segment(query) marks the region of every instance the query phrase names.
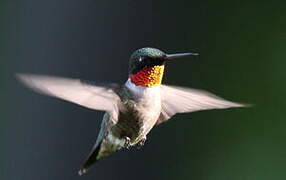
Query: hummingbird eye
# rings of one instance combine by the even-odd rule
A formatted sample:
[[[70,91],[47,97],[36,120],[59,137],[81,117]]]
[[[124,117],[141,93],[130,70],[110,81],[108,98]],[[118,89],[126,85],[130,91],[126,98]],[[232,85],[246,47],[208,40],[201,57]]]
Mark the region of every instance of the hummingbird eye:
[[[138,61],[141,62],[143,61],[143,57],[139,57]]]
[[[140,56],[138,59],[139,64],[144,65],[150,64],[149,63],[150,59],[148,57],[144,56]]]

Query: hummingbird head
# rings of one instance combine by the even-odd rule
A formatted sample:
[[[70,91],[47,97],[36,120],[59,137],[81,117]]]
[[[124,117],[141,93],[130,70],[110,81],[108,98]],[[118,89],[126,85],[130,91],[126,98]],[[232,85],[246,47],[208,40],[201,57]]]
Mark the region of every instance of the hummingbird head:
[[[175,59],[179,57],[194,55],[199,55],[196,53],[187,53],[171,54],[167,54],[162,51],[158,49],[147,47],[146,48],[142,48],[135,51],[131,56],[129,62],[129,77],[132,83],[138,86],[152,87],[160,85],[163,77],[165,61]]]

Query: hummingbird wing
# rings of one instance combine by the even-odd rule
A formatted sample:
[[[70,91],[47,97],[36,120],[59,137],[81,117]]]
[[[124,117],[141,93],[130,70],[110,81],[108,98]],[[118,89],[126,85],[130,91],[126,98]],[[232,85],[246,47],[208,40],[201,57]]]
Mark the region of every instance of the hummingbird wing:
[[[171,118],[171,117],[177,113],[186,113],[204,110],[217,109],[223,109],[235,107],[243,107],[247,105],[245,105],[229,101],[221,98],[215,95],[210,93],[202,90],[180,87],[173,86],[161,85],[161,92],[162,110],[159,119],[157,120],[157,124],[164,122]]]
[[[103,86],[92,85],[88,83],[78,79],[73,79],[57,77],[41,75],[21,74],[17,74],[16,77],[28,87],[39,93],[55,97],[92,109],[105,111],[113,113],[113,119],[117,119],[116,113],[118,115],[118,108],[121,102],[119,97],[116,93],[116,89],[120,86],[116,84],[110,84]]]

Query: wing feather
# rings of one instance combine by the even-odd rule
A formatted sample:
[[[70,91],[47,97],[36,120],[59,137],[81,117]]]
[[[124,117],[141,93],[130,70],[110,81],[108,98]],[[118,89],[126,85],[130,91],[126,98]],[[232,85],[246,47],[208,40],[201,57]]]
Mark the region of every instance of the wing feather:
[[[173,86],[161,85],[162,110],[159,118],[157,124],[164,122],[171,118],[171,117],[177,113],[186,113],[204,110],[217,109],[222,109],[236,107],[242,107],[247,106],[242,104],[229,101],[221,98],[215,95],[210,93],[203,90],[199,90],[195,89],[179,87]]]
[[[16,74],[17,78],[26,85],[26,86],[39,93],[55,97],[92,109],[106,111],[111,113],[114,115],[118,113],[118,107],[120,104],[120,98],[116,93],[114,89],[120,87],[116,84],[111,84],[107,86],[102,86],[92,85],[84,82],[78,79],[73,79],[57,77],[41,75],[23,74]]]

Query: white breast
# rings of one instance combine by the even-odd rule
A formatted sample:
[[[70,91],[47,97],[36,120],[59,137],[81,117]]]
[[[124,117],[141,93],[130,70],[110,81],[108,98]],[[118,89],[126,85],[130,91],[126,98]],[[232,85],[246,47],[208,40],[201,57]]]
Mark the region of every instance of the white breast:
[[[125,84],[125,85],[132,93],[136,98],[136,99],[141,100],[142,98],[148,100],[148,99],[153,101],[161,98],[160,95],[160,86],[150,87],[137,86],[131,82],[130,77]]]
[[[132,83],[130,79],[128,79],[125,85],[131,92],[135,98],[134,98],[136,102],[136,107],[141,114],[140,115],[142,119],[143,125],[143,130],[145,135],[150,131],[155,124],[160,114],[161,110],[161,103],[160,86],[150,87],[136,86],[136,85]]]

